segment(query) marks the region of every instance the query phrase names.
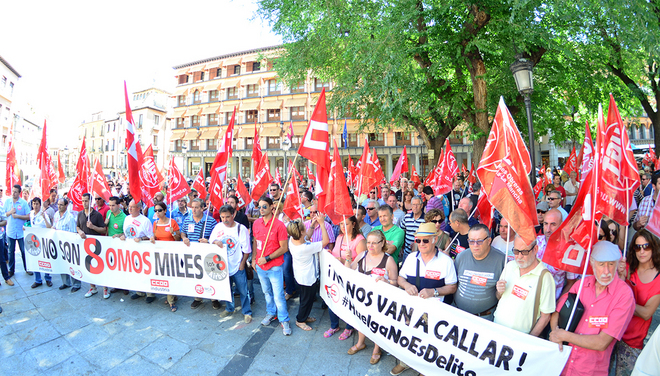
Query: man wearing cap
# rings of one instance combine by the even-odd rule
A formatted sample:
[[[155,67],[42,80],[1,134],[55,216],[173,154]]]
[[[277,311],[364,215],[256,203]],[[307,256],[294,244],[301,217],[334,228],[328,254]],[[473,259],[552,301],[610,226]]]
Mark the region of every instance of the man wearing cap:
[[[516,261],[507,263],[499,280],[496,285],[497,295],[499,302],[494,315],[494,322],[534,336],[539,336],[548,323],[551,315],[555,310],[554,281],[537,257],[538,248],[535,240],[528,246],[520,236],[515,235],[513,252]],[[538,306],[536,297],[539,293]]]
[[[636,305],[632,291],[628,285],[618,277],[617,269],[621,258],[621,253],[617,246],[607,241],[599,241],[593,246],[590,261],[593,271],[593,275],[585,277],[583,288],[579,298],[584,308],[584,312],[574,332],[569,332],[558,327],[559,311],[567,299],[566,293],[559,299],[556,312],[552,314],[551,325],[550,341],[558,343],[561,351],[563,342],[568,342],[573,348],[561,375],[607,375],[610,358],[615,342],[621,339],[634,313]],[[577,294],[580,285],[575,283],[569,292]]]
[[[457,277],[452,261],[448,256],[436,249],[437,241],[437,231],[434,222],[420,224],[415,236],[415,241],[418,251],[411,254],[406,259],[401,269],[397,280],[399,287],[403,288],[409,295],[431,300],[439,303],[444,301],[445,296],[455,293],[457,289]],[[409,368],[405,363],[399,363],[391,371],[391,375],[398,375]]]
[[[537,217],[539,225],[535,226],[535,231],[537,235],[538,236],[543,235],[543,225],[545,214],[549,209],[549,207],[546,201],[542,201],[538,203],[536,207],[537,211]]]

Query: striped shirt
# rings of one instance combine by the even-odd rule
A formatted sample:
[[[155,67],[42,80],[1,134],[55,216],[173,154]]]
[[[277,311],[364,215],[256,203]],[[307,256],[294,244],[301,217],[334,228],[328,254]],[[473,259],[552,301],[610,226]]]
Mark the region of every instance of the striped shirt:
[[[193,216],[184,219],[183,225],[180,229],[182,234],[183,234],[192,242],[198,242],[200,238],[209,239],[210,235],[217,223],[212,217],[207,215],[203,215],[200,221],[196,222]],[[204,235],[202,237],[202,231],[204,231]]]
[[[67,210],[63,215],[58,211],[55,213],[53,221],[53,228],[63,231],[76,233],[77,231],[76,227],[77,225],[76,219],[72,213]]]
[[[414,214],[412,212],[406,214],[400,222],[400,226],[405,233],[404,249],[404,254],[407,255],[411,253],[412,244],[414,240],[416,232],[421,224],[426,222],[425,221],[423,213],[420,213],[420,217],[417,219],[414,218]]]

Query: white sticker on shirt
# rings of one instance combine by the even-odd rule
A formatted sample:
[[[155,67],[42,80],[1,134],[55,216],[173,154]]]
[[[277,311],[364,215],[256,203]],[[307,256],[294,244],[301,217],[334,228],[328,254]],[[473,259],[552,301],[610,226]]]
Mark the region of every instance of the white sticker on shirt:
[[[188,227],[188,231],[189,233],[193,233],[195,229],[195,224],[190,223]]]

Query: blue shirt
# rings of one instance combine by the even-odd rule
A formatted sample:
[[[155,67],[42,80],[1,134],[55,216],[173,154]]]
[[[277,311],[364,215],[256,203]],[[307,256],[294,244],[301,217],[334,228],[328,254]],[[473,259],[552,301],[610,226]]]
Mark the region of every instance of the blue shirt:
[[[200,238],[210,239],[209,238],[213,229],[217,223],[211,216],[203,215],[199,222],[195,222],[193,215],[185,219],[183,225],[180,229],[182,234],[185,234],[188,239],[192,242],[198,242]],[[204,236],[202,236],[202,231],[204,231]]]
[[[155,207],[153,206],[148,209],[147,218],[151,221],[152,225],[156,220],[157,222],[158,218],[154,210]],[[170,214],[169,209],[166,209],[166,217],[169,217]]]
[[[6,228],[8,238],[16,239],[20,239],[24,237],[23,226],[26,220],[22,219],[16,219],[11,216],[7,216],[7,220],[8,222]],[[3,209],[5,214],[14,208],[17,215],[28,215],[31,210],[28,204],[24,199],[20,198],[14,203],[13,198],[8,198],[5,202]]]
[[[182,227],[185,219],[191,217],[193,212],[189,209],[188,209],[185,214],[181,213],[178,207],[171,211],[171,216],[177,223],[180,229]]]

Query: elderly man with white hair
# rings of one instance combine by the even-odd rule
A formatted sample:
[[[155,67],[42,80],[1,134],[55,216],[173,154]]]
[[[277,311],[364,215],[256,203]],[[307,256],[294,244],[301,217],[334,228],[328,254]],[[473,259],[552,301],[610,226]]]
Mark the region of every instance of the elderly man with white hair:
[[[551,326],[550,341],[557,343],[561,351],[563,342],[568,342],[573,348],[561,375],[607,375],[610,358],[615,343],[622,338],[635,311],[636,305],[632,290],[618,275],[617,269],[622,257],[620,250],[615,244],[605,241],[599,241],[593,247],[590,259],[590,264],[593,270],[593,275],[585,277],[581,294],[579,299],[584,307],[584,312],[574,332],[567,331],[559,327],[559,312],[569,295],[565,294],[558,300],[557,311],[551,316]],[[577,294],[579,287],[579,282],[572,286],[569,293]]]

